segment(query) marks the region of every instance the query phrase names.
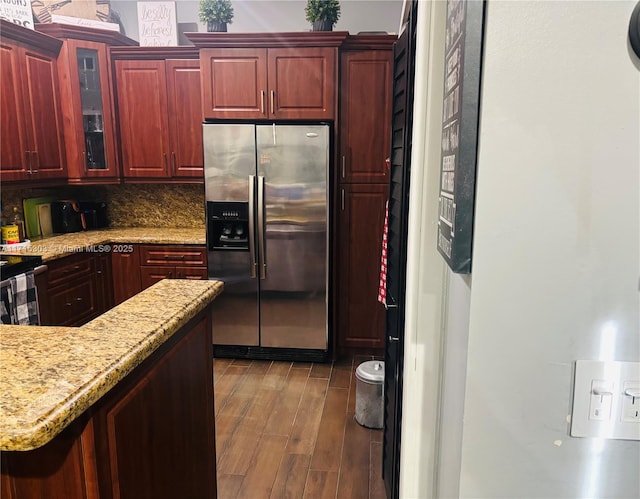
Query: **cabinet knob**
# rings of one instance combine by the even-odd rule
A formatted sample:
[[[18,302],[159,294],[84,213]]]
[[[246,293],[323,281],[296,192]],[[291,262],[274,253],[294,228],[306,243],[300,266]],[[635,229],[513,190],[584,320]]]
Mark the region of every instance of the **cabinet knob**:
[[[77,297],[76,300],[78,302],[82,302],[83,300],[83,298],[81,297]]]
[[[72,303],[68,302],[64,304],[68,307],[71,307],[72,305]]]

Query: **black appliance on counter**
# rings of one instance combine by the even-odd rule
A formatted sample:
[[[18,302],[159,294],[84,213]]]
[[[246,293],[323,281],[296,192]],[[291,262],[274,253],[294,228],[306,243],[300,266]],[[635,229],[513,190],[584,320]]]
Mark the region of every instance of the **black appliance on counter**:
[[[98,202],[80,201],[80,210],[84,215],[87,230],[107,228],[109,225],[107,214],[107,206],[105,202]]]
[[[107,210],[106,203],[102,202],[80,202],[73,200],[60,200],[51,203],[51,215],[53,232],[58,233],[68,233],[108,227]]]

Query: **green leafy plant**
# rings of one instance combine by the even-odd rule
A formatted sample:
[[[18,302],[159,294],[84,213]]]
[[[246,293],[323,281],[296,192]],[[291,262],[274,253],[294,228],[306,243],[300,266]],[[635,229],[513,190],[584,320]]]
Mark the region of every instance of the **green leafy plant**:
[[[332,26],[337,22],[340,17],[340,5],[338,0],[308,0],[305,8],[306,20],[311,23],[318,21],[325,21],[330,22]]]
[[[201,21],[206,22],[227,23],[231,25],[234,14],[234,10],[230,0],[201,0],[200,5],[199,16]]]

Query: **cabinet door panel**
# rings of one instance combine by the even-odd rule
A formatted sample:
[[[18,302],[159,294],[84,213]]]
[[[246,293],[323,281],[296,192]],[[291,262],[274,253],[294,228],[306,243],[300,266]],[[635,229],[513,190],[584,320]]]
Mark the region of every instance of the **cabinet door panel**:
[[[139,251],[137,245],[133,245],[133,251],[129,253],[112,253],[112,268],[114,305],[117,305],[141,291],[142,289],[140,274]]]
[[[56,60],[29,50],[25,50],[25,69],[23,73],[23,82],[31,119],[28,132],[32,139],[34,144],[32,156],[32,179],[61,178],[66,176],[66,167],[64,162],[61,118]]]
[[[201,49],[203,114],[204,118],[267,118],[267,105],[266,100],[267,82],[266,49],[255,49],[243,48],[241,49]]]
[[[95,416],[100,428],[105,429],[97,443],[105,448],[110,465],[109,474],[101,483],[101,497],[136,498],[196,498],[211,499],[216,497],[215,448],[215,425],[213,409],[213,388],[210,322],[203,318],[175,347],[150,369],[115,403],[110,403]],[[105,456],[99,450],[98,455]]]
[[[91,278],[71,281],[67,283],[59,288],[49,291],[49,300],[53,324],[64,326],[77,326],[81,325],[98,314],[97,303],[96,283],[92,276]]]
[[[58,67],[60,75],[62,103],[65,110],[65,144],[70,180],[78,182],[87,178],[118,177],[118,171],[116,157],[115,132],[111,101],[111,78],[108,70],[109,62],[107,49],[105,44],[80,40],[66,40],[58,61]]]
[[[171,155],[171,164],[172,176],[204,178],[202,128],[202,104],[200,86],[200,60],[167,60],[166,65],[168,84],[168,99],[170,122],[170,137],[172,146]]]
[[[20,81],[20,51],[16,46],[2,42],[0,46],[0,86],[1,90],[0,95],[0,131],[0,166],[2,173],[2,181],[23,180],[27,178],[27,160],[26,153],[28,146],[25,134],[26,130],[23,103],[22,89]]]
[[[145,61],[141,60],[127,61],[120,60],[115,62],[117,89],[117,100],[120,126],[123,172],[125,177],[137,177],[160,178],[170,176],[169,165],[169,127],[165,67],[165,61]]]
[[[389,155],[389,151],[392,89],[391,85],[392,51],[366,51],[364,52],[347,52],[342,55],[341,69],[340,158],[344,168],[341,174],[343,182],[366,182],[379,183],[388,182],[388,171],[384,161]]]
[[[272,117],[288,119],[334,119],[335,97],[335,56],[336,50],[331,48],[300,48],[298,49],[268,49],[268,58],[269,111]]]
[[[384,221],[385,205],[388,195],[388,186],[384,184],[345,184],[344,188],[344,210],[339,212],[339,296],[339,346],[349,348],[384,348],[385,308],[377,300],[380,270],[381,249]]]
[[[111,260],[111,256],[107,254],[100,254],[95,257],[96,273],[96,280],[99,300],[98,305],[98,312],[102,313],[113,307],[113,284]]]

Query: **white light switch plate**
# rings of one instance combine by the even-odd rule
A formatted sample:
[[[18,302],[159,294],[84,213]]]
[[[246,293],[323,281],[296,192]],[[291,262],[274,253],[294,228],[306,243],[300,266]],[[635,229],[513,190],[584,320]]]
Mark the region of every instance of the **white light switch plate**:
[[[635,418],[636,410],[640,405],[640,397],[634,397],[628,394],[634,394],[640,385],[640,362],[597,361],[589,360],[576,360],[573,405],[571,421],[571,437],[596,437],[608,439],[640,440],[640,418]]]

